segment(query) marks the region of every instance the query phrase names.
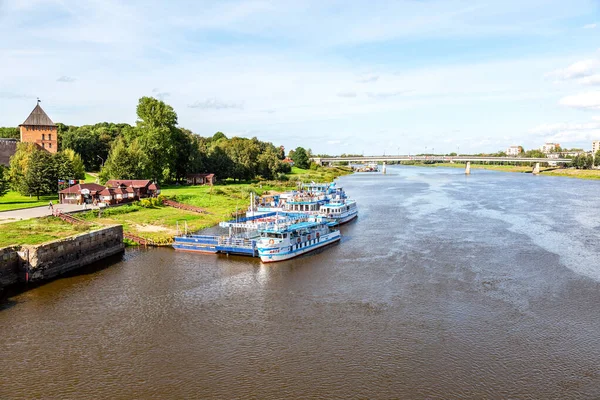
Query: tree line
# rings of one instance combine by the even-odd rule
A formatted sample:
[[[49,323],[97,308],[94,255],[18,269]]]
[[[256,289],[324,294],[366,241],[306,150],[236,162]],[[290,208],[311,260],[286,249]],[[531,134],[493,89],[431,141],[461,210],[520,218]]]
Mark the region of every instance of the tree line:
[[[83,179],[86,171],[98,171],[101,183],[111,179],[150,179],[159,183],[182,182],[188,173],[214,173],[219,180],[231,179],[235,181],[250,180],[257,178],[268,180],[277,179],[286,179],[285,174],[291,172],[290,164],[283,161],[286,157],[284,148],[255,138],[229,137],[219,131],[211,137],[202,137],[178,125],[177,114],[171,106],[160,100],[150,97],[141,97],[137,106],[137,120],[135,125],[103,122],[94,125],[74,126],[57,123],[58,154],[53,155],[32,144],[20,143],[5,175],[12,189],[27,195],[38,195],[56,192],[57,179]],[[309,168],[311,151],[299,147],[287,154],[299,168]],[[0,128],[0,136],[18,136],[19,128]]]

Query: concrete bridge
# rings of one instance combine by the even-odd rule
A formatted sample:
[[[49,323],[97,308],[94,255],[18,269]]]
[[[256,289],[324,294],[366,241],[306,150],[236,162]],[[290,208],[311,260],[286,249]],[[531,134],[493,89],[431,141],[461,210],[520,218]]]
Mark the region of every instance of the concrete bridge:
[[[540,174],[540,163],[571,163],[573,160],[566,158],[537,158],[515,157],[470,156],[423,155],[419,156],[403,155],[387,156],[366,156],[344,157],[314,157],[310,160],[320,165],[331,164],[336,162],[363,163],[377,163],[381,162],[383,165],[383,171],[385,174],[386,162],[415,161],[426,161],[453,162],[465,163],[465,173],[470,175],[471,162],[498,162],[521,163],[534,163],[533,174]]]

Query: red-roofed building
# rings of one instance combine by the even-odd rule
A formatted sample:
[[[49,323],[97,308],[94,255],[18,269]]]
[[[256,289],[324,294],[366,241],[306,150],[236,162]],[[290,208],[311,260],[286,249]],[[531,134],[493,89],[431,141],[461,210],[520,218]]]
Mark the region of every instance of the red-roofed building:
[[[283,160],[282,161],[284,162],[290,165],[290,166],[294,166],[294,162],[291,158],[287,157]]]
[[[160,194],[160,190],[159,186],[155,183],[149,180],[128,180],[112,179],[106,182],[106,186],[110,188],[119,188],[129,190],[129,192],[126,192],[133,195],[127,195],[126,198],[132,199],[136,198],[155,197]]]
[[[95,200],[99,201],[99,195],[101,191],[105,189],[105,187],[101,185],[93,183],[84,183],[82,184],[77,184],[63,190],[59,191],[59,202],[63,204],[84,204],[82,202],[91,203]]]
[[[186,175],[187,184],[194,185],[207,185],[205,184],[213,185],[215,182],[215,174],[203,173],[199,173],[197,174],[190,174]]]

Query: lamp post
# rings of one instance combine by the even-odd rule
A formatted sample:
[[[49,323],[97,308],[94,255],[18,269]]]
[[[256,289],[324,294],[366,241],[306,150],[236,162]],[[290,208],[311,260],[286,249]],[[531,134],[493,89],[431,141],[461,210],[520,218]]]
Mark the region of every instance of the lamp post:
[[[100,160],[101,158],[101,167],[103,167],[104,161],[104,159],[98,155],[97,156]]]

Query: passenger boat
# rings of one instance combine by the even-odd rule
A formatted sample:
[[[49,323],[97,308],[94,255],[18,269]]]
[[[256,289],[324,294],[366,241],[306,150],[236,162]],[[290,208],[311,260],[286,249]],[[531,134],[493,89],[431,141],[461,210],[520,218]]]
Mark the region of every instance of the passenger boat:
[[[341,236],[340,231],[332,227],[333,224],[319,218],[308,221],[304,221],[282,226],[274,225],[268,228],[260,230],[260,238],[257,243],[256,247],[261,261],[265,263],[281,261],[293,258],[300,255],[311,252],[340,240]]]
[[[324,205],[322,205],[319,211],[319,215],[325,218],[329,221],[335,222],[340,225],[346,223],[350,221],[358,216],[358,208],[355,200],[345,199],[343,200],[333,201]]]

